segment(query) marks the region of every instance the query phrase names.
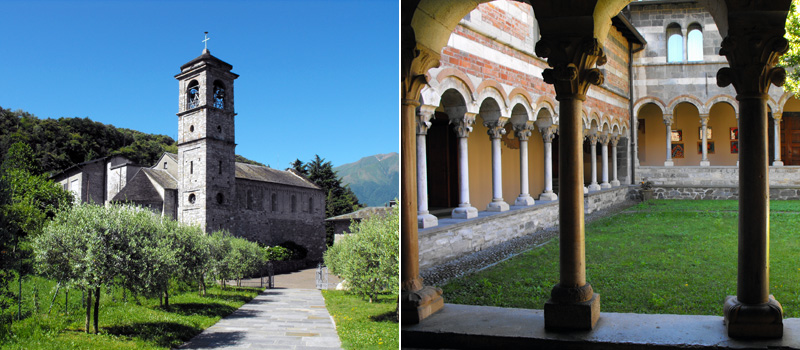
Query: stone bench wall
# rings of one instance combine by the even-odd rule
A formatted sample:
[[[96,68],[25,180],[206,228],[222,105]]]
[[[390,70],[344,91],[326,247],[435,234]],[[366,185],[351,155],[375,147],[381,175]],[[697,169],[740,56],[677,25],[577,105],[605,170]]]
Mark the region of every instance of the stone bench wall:
[[[513,210],[499,214],[467,220],[454,224],[438,226],[420,230],[419,234],[420,264],[420,269],[423,270],[493,246],[515,238],[523,236],[554,227],[558,225],[558,200],[535,205],[531,207]],[[635,194],[635,187],[624,186],[595,192],[586,195],[584,205],[586,214],[620,203]]]
[[[654,198],[659,199],[738,199],[738,167],[722,166],[715,167],[638,167],[636,174],[636,184],[646,180],[654,182]],[[790,166],[769,168],[770,190],[770,199],[783,200],[800,200],[800,167]],[[632,196],[640,197],[638,190]]]

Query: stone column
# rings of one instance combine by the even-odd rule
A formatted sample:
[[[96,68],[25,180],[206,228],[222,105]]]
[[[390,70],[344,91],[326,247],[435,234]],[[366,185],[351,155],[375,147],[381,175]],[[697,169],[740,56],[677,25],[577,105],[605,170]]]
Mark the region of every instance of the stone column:
[[[674,162],[672,161],[671,148],[672,143],[671,140],[671,131],[672,117],[670,114],[667,118],[666,114],[664,117],[664,122],[666,126],[666,160],[663,166],[674,166]]]
[[[514,206],[530,206],[535,203],[534,199],[530,196],[529,191],[528,159],[528,140],[531,134],[532,125],[529,122],[521,125],[514,125],[514,131],[520,143],[520,194],[515,201]]]
[[[773,112],[774,126],[774,157],[773,166],[783,166],[784,164],[781,159],[781,141],[780,124],[782,120],[782,115]]]
[[[598,134],[589,134],[587,137],[590,143],[591,147],[591,182],[587,189],[590,191],[597,191],[601,189],[600,185],[597,182],[597,173],[596,150],[596,146],[598,139]]]
[[[724,304],[724,315],[729,337],[738,338],[777,338],[783,335],[782,307],[769,292],[769,197],[767,93],[771,83],[781,87],[785,78],[785,70],[780,67],[775,67],[781,54],[788,50],[788,41],[784,38],[783,21],[775,21],[775,26],[770,31],[763,14],[757,12],[746,20],[739,16],[735,26],[732,21],[727,37],[722,42],[720,54],[726,56],[730,66],[719,70],[717,74],[717,83],[721,88],[732,84],[737,93],[736,98],[739,102],[739,186],[738,261],[737,295],[727,297]],[[752,12],[745,9],[734,12],[739,15]]]
[[[484,125],[488,128],[487,133],[490,137],[491,142],[492,160],[492,185],[493,199],[487,206],[487,211],[496,212],[501,212],[509,210],[509,206],[502,197],[502,172],[501,149],[501,145],[500,141],[502,136],[506,134],[504,127],[509,118],[501,117],[498,121],[485,122]]]
[[[417,207],[416,194],[416,169],[415,110],[419,105],[420,92],[426,82],[424,73],[429,69],[438,65],[440,54],[417,45],[410,27],[405,27],[404,31],[412,34],[403,36],[401,75],[402,96],[401,103],[401,170],[400,205],[401,285],[400,306],[403,324],[415,324],[441,309],[444,304],[441,289],[424,285],[419,275],[419,248],[418,229],[414,212]]]
[[[581,114],[583,102],[590,84],[600,85],[603,81],[603,73],[593,66],[605,64],[606,60],[601,44],[591,36],[567,36],[553,33],[543,37],[536,45],[535,51],[538,56],[548,59],[548,65],[554,68],[545,69],[542,75],[545,82],[554,85],[559,106],[559,173],[560,177],[559,210],[559,283],[552,289],[551,298],[544,304],[545,326],[548,330],[585,330],[592,329],[598,320],[600,311],[600,297],[586,280],[585,251],[583,178],[583,128]]]
[[[552,173],[552,141],[557,130],[556,126],[552,125],[543,129],[541,132],[544,144],[544,166],[545,186],[544,191],[540,196],[540,200],[557,200],[558,196],[553,191],[553,187],[552,182],[553,178]]]
[[[701,143],[702,151],[702,158],[699,166],[710,166],[710,163],[708,159],[707,150],[707,125],[709,117],[706,113],[705,115],[700,115],[701,125],[702,145]]]
[[[460,118],[451,119],[450,122],[453,126],[459,139],[458,150],[459,184],[460,203],[458,207],[453,210],[451,217],[459,219],[468,219],[477,217],[478,213],[477,209],[471,206],[469,196],[469,187],[468,144],[467,138],[472,130],[472,126],[475,121],[476,114],[467,112]]]
[[[609,134],[604,134],[599,136],[598,140],[600,141],[601,145],[602,178],[602,182],[600,186],[602,189],[606,189],[611,188],[611,184],[609,182],[608,146],[609,140]]]
[[[620,139],[620,135],[613,135],[610,140],[612,147],[612,169],[613,169],[612,173],[613,177],[612,176],[611,186],[616,187],[620,186],[620,182],[618,179],[617,151],[617,146]]]
[[[426,137],[428,129],[431,125],[430,121],[435,113],[436,106],[421,105],[416,120],[417,148],[417,190],[418,206],[417,219],[419,228],[433,227],[438,225],[438,219],[428,212],[427,183],[426,145]]]

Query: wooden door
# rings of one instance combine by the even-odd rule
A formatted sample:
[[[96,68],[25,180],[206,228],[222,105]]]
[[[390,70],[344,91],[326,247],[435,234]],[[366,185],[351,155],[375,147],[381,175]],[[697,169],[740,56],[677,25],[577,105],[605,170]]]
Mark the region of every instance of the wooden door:
[[[457,138],[446,114],[437,113],[431,121],[432,124],[428,131],[426,139],[427,175],[429,210],[458,207],[459,200],[458,195]]]
[[[781,124],[781,156],[785,165],[800,165],[800,113],[796,112],[787,113],[784,114]]]

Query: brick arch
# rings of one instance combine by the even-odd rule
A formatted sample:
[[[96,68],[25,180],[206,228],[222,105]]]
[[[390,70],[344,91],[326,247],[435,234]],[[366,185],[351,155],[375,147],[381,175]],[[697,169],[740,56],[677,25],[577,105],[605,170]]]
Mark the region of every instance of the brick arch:
[[[663,114],[661,115],[666,114],[666,104],[660,99],[652,96],[649,96],[638,99],[634,104],[634,116],[638,116],[640,109],[645,105],[651,103],[657,105]]]
[[[463,80],[456,75],[445,76],[439,82],[438,93],[440,97],[447,91],[451,89],[455,90],[461,95],[465,102],[467,112],[477,113],[478,109],[475,102],[474,93],[467,81]]]
[[[509,100],[502,85],[498,82],[492,79],[488,79],[481,82],[478,86],[476,92],[476,104],[479,108],[485,99],[490,97],[495,100],[500,108],[502,116],[509,117]]]
[[[708,112],[704,108],[704,104],[697,98],[691,95],[683,94],[685,95],[680,95],[672,99],[669,103],[665,114],[673,115],[674,111],[678,104],[683,103],[689,103],[696,107],[700,115]]]
[[[474,95],[477,90],[474,85],[470,78],[462,71],[452,67],[448,67],[443,69],[437,74],[436,79],[440,86],[443,82],[449,78],[455,78],[462,81],[468,89],[471,96],[470,101],[475,101]],[[446,89],[439,88],[441,95]]]
[[[595,111],[591,111],[588,115],[587,121],[587,125],[590,129],[593,122],[597,124],[598,128],[597,132],[601,130],[602,122],[600,115]]]
[[[536,119],[536,115],[533,113],[536,109],[536,105],[531,105],[531,99],[529,94],[524,90],[520,88],[514,88],[509,94],[509,113],[512,113],[514,108],[518,105],[522,105],[526,112],[528,121],[532,121]]]
[[[718,103],[726,103],[732,106],[738,119],[739,110],[738,109],[738,101],[732,96],[725,94],[721,94],[723,95],[718,95],[713,97],[708,100],[704,106],[704,110],[698,110],[702,113],[709,113],[712,106]]]
[[[551,96],[547,95],[540,95],[536,102],[537,110],[536,115],[538,119],[538,114],[542,109],[546,109],[550,112],[552,120],[552,125],[557,125],[559,116],[558,116],[556,108],[556,102]]]

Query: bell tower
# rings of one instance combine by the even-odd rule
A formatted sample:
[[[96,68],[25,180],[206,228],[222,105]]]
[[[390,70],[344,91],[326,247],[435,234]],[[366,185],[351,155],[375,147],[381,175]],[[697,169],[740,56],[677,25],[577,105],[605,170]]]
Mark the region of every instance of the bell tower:
[[[232,218],[235,206],[235,175],[234,96],[233,82],[239,76],[231,71],[231,65],[211,55],[206,48],[200,56],[181,66],[181,72],[174,77],[179,81],[178,147],[178,221],[182,223],[198,225],[206,232],[232,228]]]

